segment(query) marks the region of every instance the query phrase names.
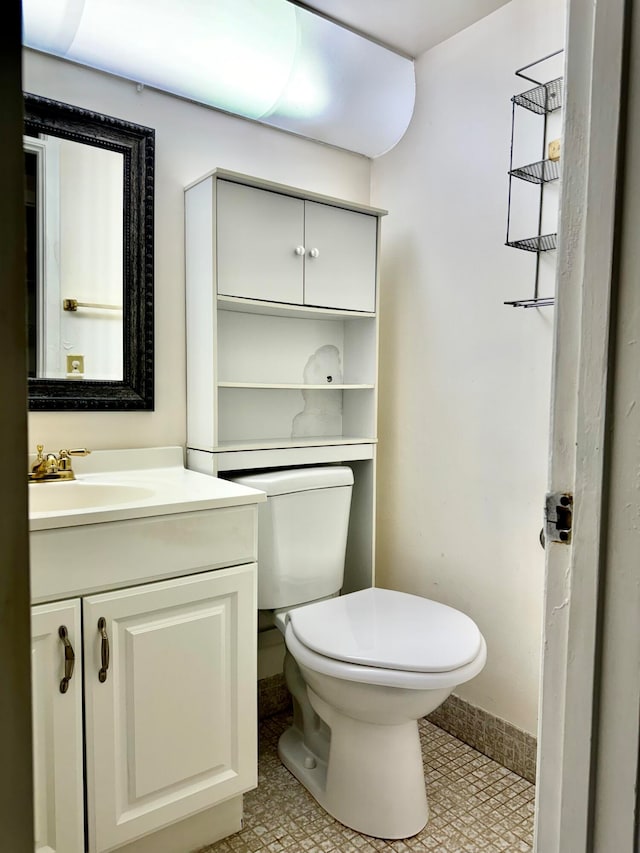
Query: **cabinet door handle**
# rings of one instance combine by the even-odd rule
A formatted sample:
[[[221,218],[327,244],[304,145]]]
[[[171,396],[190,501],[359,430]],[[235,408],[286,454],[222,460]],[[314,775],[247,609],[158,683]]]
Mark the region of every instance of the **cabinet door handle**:
[[[303,256],[305,253],[305,247],[301,245],[300,245],[295,248],[295,254],[299,256]]]
[[[99,683],[104,683],[107,678],[107,673],[109,666],[110,651],[109,650],[109,640],[106,629],[106,621],[104,617],[100,617],[97,624],[98,629],[101,635],[101,667],[98,674]]]
[[[59,636],[64,645],[64,676],[61,681],[59,688],[61,693],[66,693],[68,689],[69,683],[73,675],[75,660],[75,656],[72,645],[68,637],[68,630],[65,625],[61,625],[58,630]]]
[[[318,258],[320,253],[318,248],[313,248],[309,251],[309,255],[313,258]]]

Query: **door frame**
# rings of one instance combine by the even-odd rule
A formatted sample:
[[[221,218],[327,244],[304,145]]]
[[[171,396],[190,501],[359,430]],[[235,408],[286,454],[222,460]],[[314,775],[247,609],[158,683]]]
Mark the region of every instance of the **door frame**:
[[[584,853],[595,849],[624,851],[633,849],[626,845],[597,848],[597,798],[608,769],[596,760],[603,708],[600,699],[606,585],[615,569],[608,546],[609,511],[618,483],[611,480],[611,463],[619,438],[612,426],[613,400],[617,397],[613,361],[618,335],[616,306],[619,295],[623,171],[622,143],[624,137],[632,0],[613,0],[594,4],[587,0],[569,0],[565,78],[566,101],[563,150],[564,157],[558,257],[556,326],[552,392],[549,491],[574,493],[573,544],[549,543],[547,547],[539,735],[535,849],[540,853]],[[628,753],[635,772],[636,756]],[[623,804],[610,801],[614,810]]]
[[[23,112],[21,68],[21,0],[8,0],[3,9],[3,25],[0,29],[0,125],[0,170],[2,191],[0,195],[0,267],[3,279],[3,309],[0,313],[0,391],[2,403],[0,422],[0,440],[4,449],[0,495],[0,643],[3,655],[3,681],[0,697],[0,820],[3,838],[10,839],[14,853],[33,853],[32,767],[30,693],[30,634],[26,463],[27,457],[26,299],[24,249],[23,157],[22,146]]]

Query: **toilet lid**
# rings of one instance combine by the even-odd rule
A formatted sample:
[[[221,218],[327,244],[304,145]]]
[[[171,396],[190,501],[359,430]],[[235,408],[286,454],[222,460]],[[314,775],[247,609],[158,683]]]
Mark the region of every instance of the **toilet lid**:
[[[468,616],[448,606],[417,596],[395,591],[375,588],[360,591],[295,609],[289,615],[291,626],[298,640],[312,651],[333,659],[374,667],[429,673],[453,670],[469,663],[476,658],[483,646],[479,629]]]

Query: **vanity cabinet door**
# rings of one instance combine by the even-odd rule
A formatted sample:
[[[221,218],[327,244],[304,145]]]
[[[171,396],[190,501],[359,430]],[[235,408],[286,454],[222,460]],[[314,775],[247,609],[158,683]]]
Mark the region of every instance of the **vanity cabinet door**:
[[[80,600],[76,599],[32,607],[31,613],[31,631],[34,797],[35,850],[39,853],[84,853],[84,820],[82,734],[82,659]],[[65,682],[65,662],[68,676],[71,666],[71,649],[75,658],[71,678]],[[70,645],[66,646],[61,632]]]
[[[303,299],[304,238],[304,202],[300,199],[269,191],[221,180],[217,184],[216,244],[217,248],[217,294],[278,302],[300,304]]]
[[[257,786],[256,637],[256,566],[250,564],[84,598],[86,755],[89,850],[94,853],[114,848]]]
[[[305,244],[306,248],[305,265],[304,299],[305,305],[375,313],[377,231],[377,217],[316,202],[305,201]]]

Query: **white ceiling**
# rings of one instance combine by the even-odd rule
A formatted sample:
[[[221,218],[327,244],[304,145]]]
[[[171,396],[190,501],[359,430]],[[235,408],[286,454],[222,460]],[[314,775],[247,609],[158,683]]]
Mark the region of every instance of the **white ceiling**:
[[[462,30],[504,5],[509,0],[305,0],[299,4],[316,10],[385,44],[411,56],[416,57],[426,50]]]

